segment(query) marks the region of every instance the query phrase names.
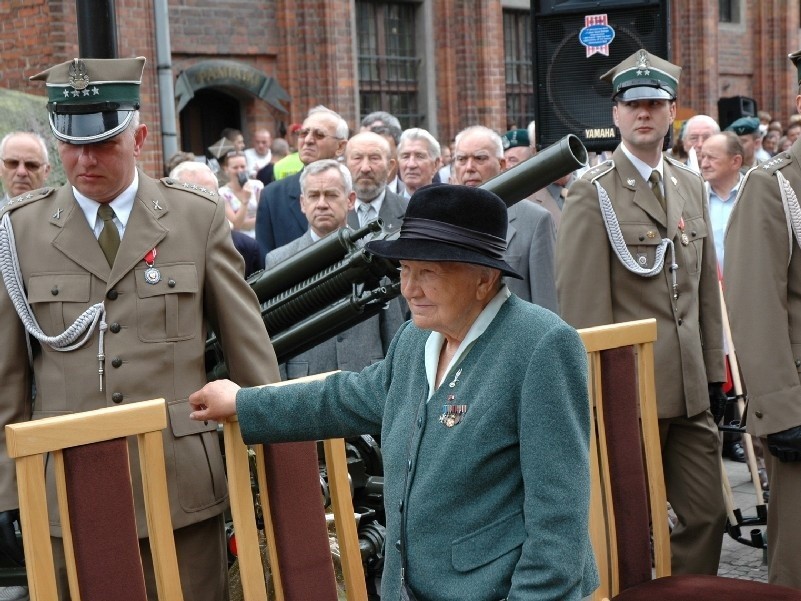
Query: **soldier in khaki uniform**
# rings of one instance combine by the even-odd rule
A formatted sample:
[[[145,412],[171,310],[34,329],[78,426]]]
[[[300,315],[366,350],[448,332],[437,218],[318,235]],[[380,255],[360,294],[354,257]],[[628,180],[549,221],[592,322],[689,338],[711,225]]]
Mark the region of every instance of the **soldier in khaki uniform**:
[[[801,313],[801,212],[798,199],[801,194],[801,140],[797,140],[790,148],[750,171],[741,185],[738,197],[728,223],[725,240],[725,290],[734,342],[748,394],[746,426],[750,433],[761,438],[764,446],[771,452],[765,456],[771,488],[768,510],[768,570],[770,582],[801,589],[801,521],[799,513],[801,494]],[[788,56],[797,67],[801,86],[801,50]],[[801,88],[795,104],[801,113]]]
[[[43,188],[8,201],[0,211],[0,258],[17,257],[19,272],[4,260],[0,307],[4,336],[0,351],[0,425],[164,397],[168,405],[169,424],[163,436],[172,518],[185,599],[216,601],[227,598],[223,511],[227,505],[226,482],[215,424],[190,421],[187,396],[206,382],[204,359],[207,321],[219,332],[232,377],[244,384],[261,384],[278,380],[277,361],[260,315],[257,298],[242,277],[242,260],[232,244],[223,204],[213,192],[169,179],[153,180],[135,167],[148,131],[139,121],[139,91],[145,59],[78,59],[56,66],[32,78],[46,82],[51,126],[70,183],[60,188]],[[13,463],[7,458],[4,436],[0,428],[0,511],[9,512],[18,507]],[[140,538],[147,534],[143,506],[139,498],[136,507]],[[52,525],[57,562],[60,555],[60,524]],[[54,490],[51,485],[50,514],[57,517]],[[148,594],[155,600],[154,582],[148,578]],[[149,558],[148,541],[142,539],[143,556]],[[66,580],[60,582],[66,599]],[[30,395],[35,381],[35,401]]]
[[[592,169],[572,185],[564,206],[557,242],[557,287],[563,319],[578,328],[650,318],[656,318],[658,331],[655,347],[655,378],[667,495],[679,520],[671,535],[672,566],[675,573],[717,573],[725,516],[721,482],[719,437],[710,409],[710,399],[720,404],[725,377],[720,302],[715,251],[702,178],[676,161],[662,157],[662,142],[675,116],[675,98],[681,69],[641,49],[602,77],[613,86],[613,117],[623,139],[610,160]],[[652,189],[653,172],[660,176]]]

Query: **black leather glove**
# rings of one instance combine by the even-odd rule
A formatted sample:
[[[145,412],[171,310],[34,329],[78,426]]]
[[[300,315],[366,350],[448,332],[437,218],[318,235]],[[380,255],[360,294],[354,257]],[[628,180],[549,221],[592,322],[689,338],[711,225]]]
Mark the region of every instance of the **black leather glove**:
[[[796,426],[792,428],[772,434],[768,434],[767,438],[768,448],[771,454],[775,456],[782,462],[792,462],[801,461],[801,426]]]
[[[17,536],[16,532],[15,523],[19,524],[19,509],[0,512],[0,560],[7,564],[20,567],[25,565],[23,549],[20,541]]]
[[[708,391],[710,404],[710,408],[715,424],[719,424],[722,421],[728,400],[726,395],[723,390],[723,383],[708,383]]]

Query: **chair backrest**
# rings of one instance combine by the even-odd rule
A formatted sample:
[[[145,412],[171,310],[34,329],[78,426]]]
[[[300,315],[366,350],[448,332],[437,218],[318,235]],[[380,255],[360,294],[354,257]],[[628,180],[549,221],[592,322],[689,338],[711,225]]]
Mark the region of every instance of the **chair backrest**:
[[[240,576],[245,601],[263,601],[267,599],[264,567],[262,563],[252,490],[249,451],[242,439],[238,422],[235,417],[223,423],[223,432],[231,509],[237,546]],[[342,563],[343,576],[348,601],[367,601],[367,594],[348,475],[344,441],[340,439],[331,439],[324,442],[329,487]],[[294,552],[285,548],[291,543],[278,532],[276,519],[293,519],[292,516],[276,517],[271,506],[270,496],[282,492],[269,489],[269,474],[280,468],[283,453],[285,459],[299,449],[285,443],[281,445],[253,445],[250,449],[255,456],[258,491],[265,527],[265,533],[272,583],[277,601],[295,597],[301,593],[292,594],[289,578],[296,580],[297,562],[288,560],[286,556]],[[301,575],[300,580],[323,589],[324,593],[317,593],[310,597],[304,592],[302,597],[319,599],[329,591],[336,598],[336,586],[330,551],[326,545],[325,556],[315,558],[303,557],[304,569],[312,572],[313,576]],[[322,507],[322,491],[312,497],[320,500],[319,508],[298,508],[304,523],[295,522],[290,530],[298,537],[300,527],[313,528],[316,534],[324,533],[327,541],[327,532]],[[267,385],[275,386],[322,379],[335,372],[328,372],[294,380]],[[319,478],[315,478],[311,486],[318,486]]]
[[[589,390],[593,419],[590,444],[590,460],[592,476],[590,531],[602,584],[592,599],[610,598],[630,587],[653,578],[670,575],[670,554],[667,506],[662,467],[654,382],[653,343],[656,339],[656,321],[651,319],[579,330],[588,353],[589,369]]]
[[[5,426],[9,457],[15,458],[24,548],[30,597],[33,601],[58,599],[46,495],[46,461],[53,461],[65,558],[71,598],[84,601],[119,600],[146,600],[144,577],[137,536],[127,437],[136,437],[150,544],[152,553],[159,599],[163,601],[183,600],[182,595],[169,506],[162,436],[167,420],[164,399],[147,401]]]

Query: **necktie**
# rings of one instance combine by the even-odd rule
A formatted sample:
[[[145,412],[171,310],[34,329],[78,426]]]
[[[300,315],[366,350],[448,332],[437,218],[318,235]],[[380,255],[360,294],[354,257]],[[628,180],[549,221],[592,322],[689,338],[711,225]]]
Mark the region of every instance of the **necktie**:
[[[665,199],[662,192],[660,184],[661,177],[657,170],[653,170],[649,178],[650,185],[653,192],[655,196],[664,210],[666,211],[666,206]]]
[[[368,223],[375,220],[377,216],[375,209],[371,204],[361,204],[359,208],[359,212],[360,226],[363,227]]]
[[[119,232],[116,225],[112,221],[115,216],[113,209],[108,204],[102,204],[98,210],[98,215],[103,221],[103,228],[98,238],[98,242],[107,260],[109,267],[113,265],[120,243]]]

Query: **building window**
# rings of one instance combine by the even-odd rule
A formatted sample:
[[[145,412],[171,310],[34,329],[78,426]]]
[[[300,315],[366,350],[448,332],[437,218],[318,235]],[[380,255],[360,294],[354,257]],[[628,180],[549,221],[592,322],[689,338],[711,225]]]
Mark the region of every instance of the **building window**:
[[[527,124],[534,119],[533,102],[533,80],[531,26],[531,20],[530,13],[526,11],[503,11],[505,55],[506,104],[507,114],[507,125],[525,129]]]
[[[358,73],[361,118],[376,110],[386,111],[398,117],[403,128],[420,126],[422,118],[419,108],[419,76],[420,60],[417,54],[416,37],[416,16],[417,4],[404,2],[378,2],[356,1],[358,48]]]
[[[719,21],[722,23],[740,23],[740,0],[719,0]]]

